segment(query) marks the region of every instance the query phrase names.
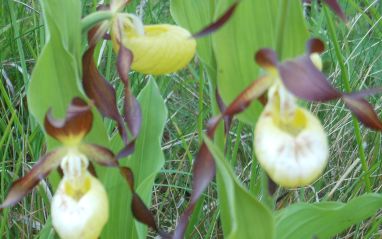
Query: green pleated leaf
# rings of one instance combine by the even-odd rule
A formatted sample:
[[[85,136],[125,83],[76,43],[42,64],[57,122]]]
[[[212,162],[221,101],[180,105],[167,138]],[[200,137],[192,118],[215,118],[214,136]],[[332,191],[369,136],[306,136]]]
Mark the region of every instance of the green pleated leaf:
[[[305,49],[306,43],[309,38],[309,33],[307,29],[306,22],[303,13],[302,1],[289,0],[277,1],[280,2],[284,2],[284,6],[279,2],[279,8],[278,17],[279,21],[277,27],[277,33],[280,38],[276,40],[276,44],[275,49],[279,55],[281,61],[283,60],[301,55],[305,53]],[[281,7],[286,9],[282,11]]]
[[[79,97],[86,99],[81,90],[81,31],[80,27],[81,11],[80,1],[74,0],[68,0],[64,1],[58,0],[41,0],[46,27],[46,43],[40,55],[33,71],[28,90],[28,104],[30,112],[34,115],[38,123],[43,126],[44,119],[45,115],[49,108],[52,108],[53,114],[56,118],[64,118],[67,107],[74,97]],[[86,141],[107,146],[108,142],[102,120],[98,113],[94,110],[95,117],[92,130],[86,139]],[[48,148],[50,149],[56,146],[57,142],[50,138],[48,140]],[[71,9],[71,11],[63,11],[63,9]]]
[[[217,167],[217,179],[219,183],[218,187],[219,199],[219,205],[221,212],[221,219],[223,227],[224,238],[231,239],[245,238],[262,239],[272,239],[274,235],[274,219],[270,210],[244,189],[238,181],[230,166],[219,149],[208,138],[204,138],[206,143],[215,160]]]
[[[292,205],[282,210],[276,214],[276,238],[283,239],[287,239],[292,238],[296,239],[317,238],[321,239],[332,238],[337,234],[342,232],[354,224],[356,224],[370,217],[376,213],[378,209],[382,208],[382,195],[373,193],[370,193],[351,200],[347,203],[335,202],[326,202],[311,204],[305,203]]]
[[[184,27],[193,33],[198,32],[210,23],[213,22],[213,18],[215,10],[215,0],[171,0],[171,14],[174,19],[180,26]],[[216,64],[212,46],[212,36],[207,36],[197,40],[197,54],[201,61],[205,65],[210,76],[211,80],[215,81],[216,77]]]
[[[121,163],[131,168],[134,174],[135,187],[136,191],[148,207],[151,203],[153,186],[155,178],[164,163],[164,155],[161,149],[161,141],[164,128],[167,117],[167,109],[155,81],[151,79],[137,97],[142,109],[142,124],[140,133],[136,141],[134,154],[129,158],[121,161]],[[103,238],[146,238],[147,234],[147,228],[142,224],[134,220],[131,211],[131,193],[126,183],[122,177],[117,171],[113,171],[105,175],[104,182],[112,186],[107,189],[111,207],[110,210],[110,218],[103,232]],[[116,145],[120,144],[116,141]]]

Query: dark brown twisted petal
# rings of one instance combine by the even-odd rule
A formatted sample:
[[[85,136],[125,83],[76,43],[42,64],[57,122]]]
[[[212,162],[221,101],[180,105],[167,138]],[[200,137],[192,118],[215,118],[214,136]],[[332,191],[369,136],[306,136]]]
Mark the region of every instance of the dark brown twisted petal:
[[[324,52],[325,49],[325,45],[324,44],[320,39],[316,38],[313,38],[309,40],[308,41],[306,44],[306,52],[309,54],[316,53],[320,54]]]
[[[134,184],[134,177],[133,173],[130,168],[126,167],[120,167],[120,172],[127,182],[132,193],[132,200],[131,204],[132,210],[134,216],[137,220],[153,229],[163,238],[171,238],[169,237],[171,236],[166,233],[161,231],[158,227],[156,223],[153,215],[149,209],[146,206],[142,200],[139,196],[135,191]]]
[[[340,98],[342,96],[341,92],[337,91],[327,80],[326,76],[315,67],[308,55],[304,55],[295,59],[284,62],[278,65],[278,68],[281,79],[288,90],[298,97],[310,101],[320,101],[322,102]]]
[[[119,42],[119,49],[117,61],[117,69],[121,79],[124,84],[124,92],[125,96],[124,103],[124,119],[129,129],[133,139],[130,140],[131,143],[138,135],[140,131],[142,120],[142,116],[141,109],[139,103],[131,91],[128,73],[129,73],[131,65],[133,61],[133,55],[131,51]]]
[[[224,113],[224,115],[232,115],[232,116],[242,112],[250,105],[253,100],[258,99],[258,98],[263,96],[263,95],[274,82],[274,78],[267,76],[261,76],[256,80],[249,86],[241,92],[239,96],[235,98],[235,100],[229,105]]]
[[[226,106],[217,88],[215,94],[217,104],[219,108],[220,113],[224,113],[226,109]],[[225,133],[228,133],[232,123],[232,117],[228,116],[225,116],[224,118],[223,116],[224,124]]]
[[[347,93],[343,95],[345,95],[354,99],[358,99],[373,95],[382,93],[382,87],[375,87],[377,88],[372,88],[361,90],[357,92]]]
[[[366,126],[370,128],[375,130],[382,131],[382,123],[379,119],[371,104],[368,103],[365,99],[352,97],[347,95],[344,95],[342,99],[343,99],[346,105],[353,113],[359,120],[361,122]]]
[[[307,50],[309,54],[278,64],[277,68],[279,72],[281,79],[288,90],[298,97],[310,101],[316,101],[323,102],[336,99],[340,99],[344,100],[345,104],[364,125],[372,129],[381,130],[382,124],[373,108],[363,97],[377,94],[382,92],[382,87],[373,88],[364,90],[358,92],[346,93],[341,92],[334,88],[328,81],[325,75],[322,74],[316,67],[311,60],[310,55],[312,53],[321,53],[324,49],[324,44],[318,39],[311,39],[307,44]]]
[[[257,64],[266,69],[267,68],[277,67],[278,63],[278,57],[275,51],[269,48],[262,48],[264,49],[260,49],[255,55],[255,60]]]
[[[82,59],[83,73],[83,86],[86,93],[89,98],[93,100],[97,108],[103,116],[112,119],[117,123],[119,132],[124,140],[125,142],[127,139],[127,134],[123,119],[118,110],[116,100],[116,95],[115,91],[113,87],[99,72],[95,64],[93,56],[96,45],[95,43],[91,44],[88,50],[84,54]],[[98,28],[96,27],[89,31],[88,40],[92,39],[97,32]]]
[[[59,148],[55,150],[48,153],[41,157],[41,158],[25,176],[15,181],[12,185],[4,201],[0,206],[0,211],[4,208],[9,207],[14,205],[18,202],[27,194],[43,179],[53,170],[58,167],[60,163],[62,158],[66,153],[66,149],[62,148]]]
[[[117,161],[113,152],[106,148],[98,145],[92,144],[80,144],[82,145],[78,146],[78,150],[82,153],[87,156],[88,159],[99,164],[103,166],[110,167],[115,167],[119,166],[118,161]]]
[[[45,117],[44,126],[46,133],[64,144],[78,143],[91,129],[93,121],[93,115],[91,111],[90,107],[86,102],[79,98],[74,98],[71,103],[68,107],[65,119],[61,120],[55,119],[52,115],[52,111],[53,110],[49,109]]]
[[[347,21],[346,18],[345,14],[341,8],[338,2],[336,1],[338,0],[324,0],[324,3],[328,5],[335,14],[339,17],[345,22]]]
[[[225,23],[233,16],[233,15],[240,1],[238,0],[237,0],[224,12],[222,16],[221,16],[215,21],[209,25],[207,26],[197,33],[193,34],[192,38],[200,38],[210,34],[216,31],[226,24]]]
[[[216,166],[212,155],[204,141],[193,164],[193,178],[191,199],[188,206],[181,216],[174,232],[173,239],[182,239],[187,228],[189,219],[193,211],[198,200],[211,181],[214,179]],[[217,116],[210,119],[207,125],[207,136],[212,139],[215,133],[217,127],[221,120],[227,117],[231,119],[237,114],[248,108],[251,102],[263,95],[266,90],[273,84],[273,78],[264,76],[256,80],[241,93],[228,107],[224,107],[224,112]]]

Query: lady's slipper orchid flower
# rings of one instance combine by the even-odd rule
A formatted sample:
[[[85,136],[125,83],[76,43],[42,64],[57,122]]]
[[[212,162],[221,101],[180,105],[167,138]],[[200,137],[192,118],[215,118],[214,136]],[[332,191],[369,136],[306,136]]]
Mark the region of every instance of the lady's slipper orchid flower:
[[[133,55],[132,69],[145,74],[151,74],[156,75],[172,73],[184,68],[191,60],[195,54],[196,48],[196,41],[186,29],[175,25],[165,24],[148,25],[144,26],[140,18],[133,14],[123,13],[115,13],[112,25],[112,38],[114,49],[118,52],[119,48],[119,44],[123,44],[127,48],[132,51]],[[111,5],[112,11],[117,12],[121,7],[116,3]]]
[[[296,105],[296,99],[279,82],[270,88],[268,92],[268,102],[256,125],[255,134],[255,150],[258,161],[270,176],[274,182],[285,187],[294,187],[303,186],[309,184],[321,174],[327,163],[329,152],[327,137],[325,132],[318,119],[310,112]]]
[[[75,98],[68,108],[65,120],[60,121],[53,119],[50,110],[46,115],[44,124],[46,132],[51,136],[61,142],[62,146],[48,153],[41,158],[28,174],[22,178],[14,182],[4,202],[0,205],[0,209],[16,204],[19,201],[29,192],[45,177],[53,170],[60,166],[63,172],[63,177],[53,198],[51,207],[52,215],[52,223],[60,237],[65,239],[88,238],[98,238],[102,230],[108,219],[108,201],[106,192],[102,184],[88,172],[89,160],[105,166],[118,166],[118,162],[116,161],[112,152],[105,148],[96,145],[83,143],[82,140],[92,128],[93,116],[89,106],[79,98]]]
[[[270,49],[262,49],[256,55],[256,62],[263,67],[269,77],[274,79],[275,83],[268,91],[268,103],[256,126],[255,135],[255,146],[256,154],[260,163],[275,182],[283,186],[290,187],[304,186],[310,183],[318,177],[326,165],[328,156],[328,145],[325,133],[318,119],[310,113],[296,104],[295,96],[305,100],[322,102],[337,99],[343,99],[345,103],[363,124],[373,129],[382,130],[382,123],[369,103],[361,97],[381,92],[381,88],[372,89],[356,93],[342,93],[330,85],[325,76],[321,73],[322,67],[322,62],[319,54],[324,50],[324,44],[318,39],[311,39],[307,44],[307,54],[285,62],[279,63],[275,52]]]
[[[131,23],[129,17],[122,18],[120,15],[115,25],[118,25],[118,21],[122,23],[122,30],[118,31],[119,26],[114,26],[113,29],[114,34],[112,35],[115,48],[118,52],[119,46],[116,42],[119,41],[127,48],[131,50],[133,54],[133,61],[131,67],[132,69],[145,74],[150,74],[157,75],[171,73],[175,72],[185,67],[191,60],[195,54],[196,46],[196,42],[188,31],[178,26],[166,24],[150,25],[144,26],[144,29],[139,29]]]

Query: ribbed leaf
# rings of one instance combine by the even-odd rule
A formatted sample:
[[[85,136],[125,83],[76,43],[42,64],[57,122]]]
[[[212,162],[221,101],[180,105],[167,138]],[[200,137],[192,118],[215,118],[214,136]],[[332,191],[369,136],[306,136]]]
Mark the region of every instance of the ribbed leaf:
[[[215,5],[214,0],[194,0],[190,1],[186,0],[171,0],[171,13],[176,22],[181,26],[186,28],[193,33],[197,33],[205,27],[214,20],[213,18],[215,9]],[[216,64],[212,46],[211,36],[207,36],[197,40],[197,54],[201,61],[207,68],[211,80],[215,81],[216,77]]]
[[[225,238],[230,239],[245,238],[268,239],[272,239],[274,235],[274,219],[270,210],[249,193],[241,186],[228,163],[218,148],[207,138],[204,139],[215,160],[217,167],[217,178],[219,183],[218,188],[219,198],[220,202],[219,205],[222,215],[221,219],[222,221]]]
[[[366,194],[352,200],[347,203],[333,202],[325,202],[313,204],[309,204],[305,203],[292,205],[280,211],[276,216],[276,238],[281,239],[287,239],[292,238],[296,239],[317,238],[324,239],[329,238],[333,238],[336,234],[340,233],[347,228],[362,221],[375,214],[378,209],[382,208],[382,195],[373,193],[371,194]]]
[[[69,0],[65,1],[55,0],[42,0],[41,3],[44,11],[44,15],[46,26],[46,43],[33,71],[28,91],[28,102],[30,111],[35,117],[40,125],[43,127],[44,117],[49,108],[52,108],[53,115],[57,118],[64,118],[67,107],[74,97],[87,98],[80,92],[81,66],[81,31],[80,27],[81,11],[80,1],[74,0]],[[89,142],[98,144],[107,145],[107,139],[105,130],[98,112],[94,112],[95,119],[92,130],[86,139]],[[48,140],[48,148],[52,148],[56,146],[56,142],[52,140]],[[71,11],[63,11],[63,9],[71,9]]]

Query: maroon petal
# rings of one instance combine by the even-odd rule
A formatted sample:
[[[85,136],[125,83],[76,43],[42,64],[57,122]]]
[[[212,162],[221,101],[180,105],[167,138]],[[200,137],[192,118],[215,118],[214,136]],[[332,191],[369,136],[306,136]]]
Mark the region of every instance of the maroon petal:
[[[132,141],[131,141],[125,144],[125,145],[118,153],[116,158],[118,159],[116,160],[119,160],[130,155],[134,152],[135,148],[135,140],[134,140]]]
[[[122,44],[120,44],[118,55],[117,65],[117,69],[121,79],[123,82],[125,87],[124,91],[125,95],[124,106],[125,113],[124,115],[124,119],[134,139],[138,136],[141,126],[142,120],[142,116],[141,109],[139,103],[135,97],[131,92],[129,78],[128,74],[130,70],[131,65],[133,61],[133,55],[131,51]]]
[[[233,15],[239,2],[240,1],[235,1],[226,11],[224,14],[215,21],[197,33],[193,34],[193,38],[198,38],[203,37],[212,33],[216,31],[222,27]]]
[[[344,22],[348,21],[346,19],[346,17],[340,6],[337,1],[338,0],[324,0],[324,4],[325,3],[330,7],[332,11],[336,13],[338,17],[339,16]]]
[[[382,131],[382,123],[378,118],[378,116],[371,105],[364,99],[356,98],[346,95],[344,95],[343,98],[344,101],[347,106],[362,123],[366,126],[372,129],[379,130],[377,131]]]
[[[327,80],[325,76],[318,70],[312,62],[309,56],[306,55],[301,57],[279,64],[278,69],[282,80],[287,89],[295,95],[300,98],[311,101],[327,101],[339,98],[341,97],[341,93],[334,88]]]
[[[90,130],[92,126],[93,120],[93,115],[89,106],[82,99],[78,98],[74,98],[68,108],[65,119],[61,120],[55,119],[52,115],[51,108],[47,113],[45,117],[44,126],[46,131],[49,135],[63,143],[70,143],[70,141],[80,141]]]
[[[316,53],[320,54],[320,53],[324,52],[325,48],[325,46],[323,42],[319,39],[317,38],[313,38],[308,41],[306,45],[306,49],[307,53],[312,54],[312,53]]]
[[[382,93],[382,87],[375,87],[377,88],[373,88],[362,90],[357,92],[353,92],[348,94],[344,94],[354,99],[358,99],[373,95]]]
[[[276,67],[278,64],[278,57],[275,51],[271,49],[267,48],[262,48],[264,49],[260,49],[255,55],[255,60],[257,64],[264,68]]]
[[[155,221],[155,219],[153,215],[149,209],[146,206],[142,200],[139,196],[135,191],[134,184],[134,177],[133,173],[130,168],[126,167],[120,167],[120,172],[127,182],[132,193],[132,199],[131,206],[132,212],[134,216],[137,220],[155,230],[158,234],[162,236],[162,238],[170,238],[168,234],[161,231],[158,227]]]
[[[51,171],[58,167],[60,163],[62,158],[65,154],[66,150],[62,148],[58,149],[50,152],[44,155],[33,167],[30,172],[29,172],[23,177],[15,181],[12,185],[4,201],[0,206],[0,210],[6,207],[13,206],[18,202],[27,194],[38,184],[40,180],[44,179]]]
[[[119,132],[124,140],[127,140],[127,134],[123,119],[118,110],[116,102],[116,95],[115,91],[113,87],[98,71],[93,58],[94,52],[96,45],[94,42],[84,54],[82,59],[83,73],[83,86],[86,93],[89,98],[93,100],[97,108],[103,116],[111,119],[115,120],[118,126]],[[93,37],[96,33],[98,29],[97,26],[89,31],[88,40],[93,39]]]
[[[270,77],[266,76],[262,76],[241,92],[239,96],[235,98],[235,100],[229,105],[223,115],[227,115],[232,116],[239,113],[243,112],[250,105],[253,100],[257,99],[263,95],[274,82],[274,80]]]
[[[93,144],[83,144],[79,146],[79,151],[85,155],[86,155],[88,159],[97,163],[103,166],[111,167],[115,167],[119,166],[118,162],[115,157],[113,153],[113,152],[106,148]]]
[[[215,94],[217,103],[220,111],[223,114],[226,110],[226,105],[225,105],[221,96],[217,88]],[[228,116],[224,116],[223,119],[224,119],[224,123],[225,133],[228,133],[232,123],[232,117]]]
[[[203,141],[203,143],[195,160],[193,168],[193,178],[192,189],[193,189],[190,202],[187,208],[183,213],[180,218],[172,239],[183,239],[188,223],[190,217],[198,200],[204,191],[212,180],[215,175],[215,171],[216,167],[214,160],[211,154],[208,149],[207,145]]]
[[[131,65],[133,61],[133,55],[131,51],[122,44],[119,41],[119,48],[117,60],[117,68],[119,75],[121,79],[125,85],[129,85],[129,78],[128,74],[130,70]]]

